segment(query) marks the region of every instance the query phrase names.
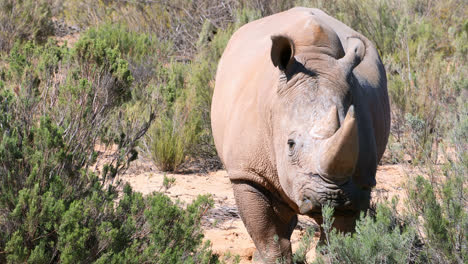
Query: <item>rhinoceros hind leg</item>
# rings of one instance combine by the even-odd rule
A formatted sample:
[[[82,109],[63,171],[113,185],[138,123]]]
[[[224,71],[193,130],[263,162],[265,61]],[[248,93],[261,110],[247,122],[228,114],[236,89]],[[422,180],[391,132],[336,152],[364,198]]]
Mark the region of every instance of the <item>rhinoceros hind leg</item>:
[[[265,189],[252,183],[245,181],[232,181],[235,198],[242,220],[249,234],[253,240],[260,256],[264,263],[291,263],[292,256],[290,238],[293,231],[297,223],[297,216],[290,207],[278,200],[275,196]]]

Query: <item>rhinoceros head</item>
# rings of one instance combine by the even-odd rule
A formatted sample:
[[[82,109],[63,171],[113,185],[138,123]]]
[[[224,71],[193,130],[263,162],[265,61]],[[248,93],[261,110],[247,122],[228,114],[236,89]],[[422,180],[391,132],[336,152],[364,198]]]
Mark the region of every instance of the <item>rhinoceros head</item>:
[[[361,206],[356,201],[369,196],[368,188],[364,192],[352,182],[352,176],[355,172],[359,155],[358,118],[355,112],[353,87],[359,85],[352,72],[365,56],[365,44],[360,38],[348,38],[345,51],[337,37],[321,28],[322,39],[309,40],[306,46],[302,41],[286,35],[272,36],[271,60],[273,64],[280,71],[276,99],[272,108],[273,142],[278,175],[282,187],[291,200],[297,205],[300,213],[312,215],[319,213],[323,204],[330,203],[338,210],[349,211],[350,207],[358,210]]]

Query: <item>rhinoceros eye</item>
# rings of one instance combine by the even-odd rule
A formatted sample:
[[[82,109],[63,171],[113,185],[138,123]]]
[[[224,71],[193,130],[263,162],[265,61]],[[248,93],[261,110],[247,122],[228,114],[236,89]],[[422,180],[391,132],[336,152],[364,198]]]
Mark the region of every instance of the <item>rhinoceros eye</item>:
[[[294,140],[290,139],[287,141],[287,142],[289,149],[289,151],[293,151],[295,146],[295,144]]]

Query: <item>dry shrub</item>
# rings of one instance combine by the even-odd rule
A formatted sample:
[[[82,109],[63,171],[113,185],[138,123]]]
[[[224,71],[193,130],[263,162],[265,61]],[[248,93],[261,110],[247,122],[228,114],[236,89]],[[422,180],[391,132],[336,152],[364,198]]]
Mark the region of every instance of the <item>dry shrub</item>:
[[[2,0],[0,4],[0,51],[9,51],[15,41],[21,41],[32,40],[38,42],[45,42],[48,36],[53,35],[54,29],[51,18],[52,14],[51,6],[56,1],[52,0]]]

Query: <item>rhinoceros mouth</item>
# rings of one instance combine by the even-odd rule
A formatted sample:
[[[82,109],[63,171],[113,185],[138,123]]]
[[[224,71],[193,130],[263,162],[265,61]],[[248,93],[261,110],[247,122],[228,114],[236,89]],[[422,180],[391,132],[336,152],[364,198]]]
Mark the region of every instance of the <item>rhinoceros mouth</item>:
[[[319,174],[309,174],[307,183],[303,187],[300,192],[298,205],[300,214],[312,216],[321,216],[322,208],[323,206],[328,205],[334,208],[335,215],[354,215],[360,211],[368,208],[370,201],[370,188],[363,188],[353,183],[351,179],[345,183],[335,184],[323,179]]]

